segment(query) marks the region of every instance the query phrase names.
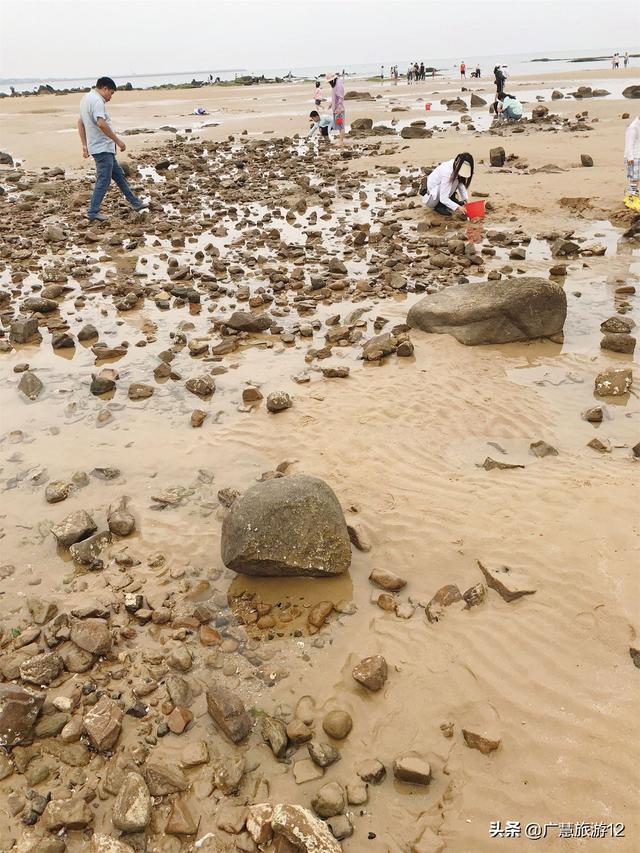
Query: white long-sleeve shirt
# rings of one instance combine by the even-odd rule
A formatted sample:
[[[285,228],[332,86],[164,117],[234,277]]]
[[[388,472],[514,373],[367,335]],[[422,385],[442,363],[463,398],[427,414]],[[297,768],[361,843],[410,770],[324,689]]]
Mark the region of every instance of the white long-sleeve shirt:
[[[625,142],[624,157],[625,161],[634,160],[640,160],[640,117],[636,117],[629,125],[625,134]]]
[[[456,191],[465,203],[468,198],[466,186],[453,176],[453,169],[454,159],[441,164],[427,177],[427,193],[423,196],[424,204],[433,209],[440,202],[453,211],[457,210],[459,206],[450,198]]]

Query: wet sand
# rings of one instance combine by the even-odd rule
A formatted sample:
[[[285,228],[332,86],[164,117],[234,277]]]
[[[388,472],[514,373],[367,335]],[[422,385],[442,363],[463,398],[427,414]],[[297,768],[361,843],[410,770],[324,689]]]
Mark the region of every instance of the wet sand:
[[[239,220],[224,214],[224,237],[206,223],[192,236],[179,202],[164,209],[173,231],[163,236],[137,218],[117,227],[137,245],[108,244],[109,226],[96,242],[37,251],[26,278],[15,277],[21,246],[8,196],[1,198],[4,242],[0,287],[21,299],[41,282],[41,261],[89,260],[89,276],[67,278],[74,290],[59,309],[73,331],[92,322],[109,345],[129,341],[124,357],[97,364],[89,344],[53,351],[45,324],[42,341],[2,352],[2,564],[0,591],[3,655],[12,651],[11,629],[30,625],[27,597],[57,602],[60,612],[95,602],[120,609],[112,618],[117,632],[130,623],[121,603],[124,591],[169,598],[179,614],[189,600],[228,602],[239,618],[243,600],[271,604],[279,617],[272,633],[245,624],[249,639],[211,652],[177,624],[134,626],[134,636],[119,634],[115,656],[88,673],[62,676],[48,692],[68,696],[89,679],[129,700],[133,679],[157,674],[172,643],[186,644],[195,659],[188,676],[195,688],[213,672],[242,695],[248,707],[290,719],[302,697],[310,696],[316,733],[325,712],[338,707],[350,712],[355,726],[323,779],[296,786],[290,770],[254,734],[245,755],[250,771],[235,802],[298,802],[306,806],[324,782],[349,783],[359,760],[377,757],[389,772],[364,805],[349,808],[356,831],[342,846],[349,853],[520,851],[525,839],[490,839],[489,821],[625,823],[624,839],[561,839],[553,826],[543,850],[637,849],[638,675],[628,649],[638,646],[638,464],[630,450],[640,439],[639,392],[604,400],[594,397],[594,377],[603,369],[633,365],[638,383],[637,357],[600,350],[600,323],[618,311],[638,319],[638,295],[615,293],[623,285],[639,286],[640,248],[622,235],[634,217],[621,213],[623,118],[638,102],[619,99],[545,101],[561,117],[589,110],[590,133],[528,125],[523,134],[475,132],[453,127],[426,140],[366,137],[351,143],[360,155],[342,163],[333,147],[326,154],[366,189],[337,197],[326,220],[313,196],[305,213],[259,226],[279,228],[285,245],[303,244],[307,230],[321,230],[324,255],[344,257],[351,281],[366,280],[375,245],[346,254],[341,225],[395,225],[415,256],[430,251],[419,225],[427,216],[405,191],[415,170],[466,149],[477,158],[473,190],[488,194],[494,208],[482,222],[454,226],[485,255],[485,272],[506,268],[547,278],[554,260],[545,234],[573,235],[598,251],[569,260],[564,285],[569,307],[564,340],[466,348],[448,336],[411,332],[414,357],[363,363],[359,346],[336,347],[328,361],[306,360],[309,348],[322,346],[329,317],[364,307],[367,339],[377,315],[400,325],[421,291],[335,292],[307,316],[323,322],[310,338],[255,335],[220,362],[203,362],[182,349],[171,364],[183,379],[220,365],[215,395],[203,404],[174,379],[155,382],[151,372],[180,329],[191,339],[211,335],[211,321],[237,305],[237,285],[269,288],[259,271],[248,266],[216,303],[160,309],[151,298],[118,312],[103,283],[167,283],[167,256],[196,265],[195,252],[214,244],[223,256],[241,259],[246,232],[274,209],[269,198],[239,205]],[[225,569],[220,558],[221,488],[243,490],[286,460],[288,471],[314,474],[332,485],[350,523],[360,526],[372,550],[355,551],[349,575],[333,580],[249,579]],[[236,135],[238,157],[244,141],[299,133],[306,125],[308,86],[274,87],[244,90],[117,93],[111,111],[116,128],[173,125],[195,128],[189,110],[202,103],[221,125],[195,134],[203,146]],[[59,165],[89,175],[67,130],[77,107],[77,95],[0,102],[3,144],[30,169]],[[128,495],[137,533],[106,548],[102,572],[77,570],[65,549],[57,549],[48,527],[75,510],[87,509],[104,529],[107,508]],[[440,622],[427,622],[423,605],[446,583],[465,589],[482,580],[477,560],[493,571],[509,565],[513,579],[536,593],[508,604],[492,589],[478,608],[449,607]],[[416,97],[454,97],[460,88],[420,86],[354,84],[353,89],[384,95],[382,101],[348,103],[349,116],[408,121],[426,116]],[[235,754],[212,727],[201,692],[191,706],[196,722],[188,732],[145,744],[154,756],[177,761],[188,743],[206,739],[212,751]],[[73,790],[93,793],[94,830],[111,835],[113,798],[102,790],[109,758],[93,755]],[[213,832],[232,843],[215,825],[221,794],[211,794],[211,766],[190,770],[188,801],[200,820],[197,837]],[[378,608],[368,576],[374,568],[389,569],[409,581],[398,599],[416,608],[409,620]],[[434,779],[426,789],[393,781],[392,759],[411,749],[429,759]],[[383,654],[391,672],[382,691],[370,695],[354,682],[350,669],[364,656]],[[47,504],[44,485],[107,465],[121,472],[107,483],[93,476],[62,503]],[[9,814],[9,793],[26,789],[18,772],[0,782],[4,843],[38,835]],[[292,409],[272,416],[262,403],[245,411],[240,393],[247,383],[293,395]],[[194,841],[162,834],[171,796],[156,808],[146,850],[188,851]],[[308,636],[305,614],[317,601],[354,602],[354,614],[334,612],[318,634]],[[27,361],[46,386],[36,403],[19,395],[14,367]],[[112,400],[89,394],[90,375],[106,365],[121,374]],[[490,729],[502,742],[489,756],[464,745],[462,727]],[[578,72],[518,81],[518,92],[548,90],[586,79]],[[126,715],[115,758],[140,747],[143,721]],[[133,162],[174,137],[159,133],[126,138]],[[41,793],[69,788],[69,767],[56,767],[35,788]],[[502,171],[488,168],[488,150],[497,144],[519,157]],[[78,224],[82,201],[76,207],[51,209],[43,222]],[[490,236],[498,231],[528,242],[525,260],[509,260],[510,243]],[[152,398],[132,403],[125,389],[134,380],[155,384]],[[163,178],[149,166],[143,186],[162,200]],[[528,446],[541,439],[556,447],[559,455],[536,459]],[[488,455],[525,469],[485,471],[479,466]],[[319,366],[349,365],[347,379],[325,379]],[[580,413],[599,403],[606,409],[602,424],[587,423]],[[67,850],[87,850],[87,834],[69,832]],[[189,415],[197,405],[209,413],[201,429],[190,427]],[[612,452],[599,453],[586,445],[594,437],[611,440]],[[184,490],[174,506],[153,499],[175,488]],[[125,549],[141,563],[131,567],[114,562]],[[302,319],[289,301],[283,324]],[[291,270],[292,258],[279,246],[279,264]],[[470,90],[489,94],[490,85],[468,81]],[[580,167],[581,153],[593,155],[594,168]],[[301,188],[290,184],[283,196],[295,200]],[[438,110],[438,123],[461,115]],[[171,244],[174,231],[186,232],[186,241]],[[551,163],[562,172],[532,172]],[[302,173],[320,182],[311,163]],[[292,379],[308,369],[308,385]],[[440,728],[453,723],[450,739]]]

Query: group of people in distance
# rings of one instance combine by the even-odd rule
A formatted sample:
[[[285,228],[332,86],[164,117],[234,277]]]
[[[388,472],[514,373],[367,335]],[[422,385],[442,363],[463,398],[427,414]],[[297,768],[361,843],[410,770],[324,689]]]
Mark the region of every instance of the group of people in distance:
[[[427,67],[426,69],[424,62],[419,63],[415,62],[409,64],[406,76],[408,85],[417,82],[426,80]],[[435,76],[435,68],[430,68],[432,76]]]

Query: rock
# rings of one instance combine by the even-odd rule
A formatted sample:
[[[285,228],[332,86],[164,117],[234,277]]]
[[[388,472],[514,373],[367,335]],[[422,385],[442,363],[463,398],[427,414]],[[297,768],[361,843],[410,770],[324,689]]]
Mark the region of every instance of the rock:
[[[466,604],[467,609],[480,604],[485,600],[487,590],[486,587],[482,582],[479,582],[463,592],[462,596]]]
[[[252,727],[252,720],[239,696],[220,684],[210,684],[206,692],[207,708],[210,715],[228,738],[235,743],[242,741],[248,734]]]
[[[48,652],[44,652],[31,657],[20,665],[20,677],[25,681],[41,686],[48,685],[56,679],[64,669],[64,665],[62,660],[56,653]]]
[[[45,226],[42,233],[43,238],[45,242],[61,242],[65,239],[63,229],[55,224],[50,224]]]
[[[131,512],[127,509],[127,498],[123,497],[120,503],[116,509],[112,511],[110,506],[107,515],[107,519],[109,530],[116,535],[124,537],[129,535],[135,530],[135,519]]]
[[[630,334],[635,326],[634,321],[629,318],[615,315],[605,320],[600,326],[601,333]]]
[[[240,311],[236,311],[228,319],[224,321],[228,327],[237,331],[251,332],[254,333],[265,331],[270,328],[274,321],[268,314],[255,315],[250,312]]]
[[[33,692],[12,683],[0,684],[0,747],[7,749],[23,744],[31,742],[34,726],[45,699],[45,694]]]
[[[317,742],[313,741],[308,744],[307,748],[311,759],[319,767],[324,768],[334,763],[340,759],[340,754],[334,747],[327,743],[323,742]]]
[[[446,607],[462,600],[462,595],[458,587],[452,584],[448,584],[439,589],[425,607],[425,611],[427,619],[430,623],[437,622],[441,619],[445,612]]]
[[[276,413],[283,411],[292,407],[293,403],[289,394],[283,391],[271,392],[267,397],[266,405],[269,412]]]
[[[561,91],[557,90],[554,90],[551,95],[551,99],[553,100],[564,99],[564,95]]]
[[[288,739],[285,725],[281,720],[265,715],[261,720],[261,731],[263,739],[270,747],[275,757],[279,759],[283,758],[286,752],[288,744]]]
[[[496,147],[491,149],[489,154],[490,160],[490,165],[494,167],[501,167],[505,164],[506,156],[505,149],[502,147]]]
[[[190,652],[186,645],[177,642],[169,651],[166,657],[166,661],[169,666],[180,671],[185,672],[189,671],[194,663]]]
[[[634,458],[640,458],[640,442],[638,443],[632,447],[632,454]]]
[[[368,786],[361,782],[356,782],[354,783],[350,783],[346,785],[346,790],[347,800],[350,805],[361,805],[367,802],[368,798]]]
[[[187,709],[182,707],[175,707],[168,716],[166,721],[169,729],[171,732],[177,735],[182,734],[186,729],[194,717],[193,713]]]
[[[250,488],[233,503],[223,521],[221,550],[224,564],[235,571],[247,574],[267,576],[309,576],[318,577],[340,574],[349,568],[351,557],[350,543],[345,520],[338,500],[328,485],[318,478],[296,474],[261,482]]]
[[[470,108],[486,106],[487,102],[484,99],[475,93],[472,93],[470,97]]]
[[[485,578],[488,587],[494,590],[508,603],[516,600],[524,596],[527,596],[535,593],[535,590],[509,590],[502,581],[486,569],[478,559],[477,563]],[[508,574],[511,570],[507,567],[503,567],[503,573]]]
[[[385,590],[394,592],[402,589],[406,586],[407,581],[390,571],[383,569],[374,569],[369,576],[369,580],[375,585]]]
[[[44,386],[40,379],[35,374],[30,371],[26,371],[22,375],[17,388],[30,400],[36,400],[42,391]]]
[[[340,709],[336,709],[326,714],[323,720],[322,726],[327,735],[337,740],[341,740],[347,737],[351,730],[353,725],[352,719],[348,712]]]
[[[189,784],[188,780],[180,767],[176,764],[170,761],[156,757],[148,760],[145,770],[145,777],[149,792],[154,797],[180,792],[186,790]]]
[[[0,150],[0,165],[4,165],[13,166],[14,162],[13,157],[8,153]]]
[[[594,165],[592,156],[591,155],[585,154],[581,154],[581,165],[584,167],[591,167]]]
[[[394,335],[390,333],[383,333],[383,334],[375,336],[366,342],[363,346],[362,358],[367,361],[372,361],[379,360],[395,352],[397,348],[397,341]]]
[[[138,772],[129,772],[125,776],[113,806],[112,821],[115,827],[125,833],[140,832],[149,824],[151,817],[151,798],[144,778]]]
[[[205,398],[211,396],[215,391],[215,381],[212,376],[204,375],[199,376],[188,379],[185,385],[188,391],[201,398]]]
[[[365,658],[352,669],[352,677],[370,691],[375,692],[381,689],[384,685],[388,676],[388,669],[386,661],[384,657],[380,655]]]
[[[311,740],[313,733],[311,729],[303,722],[297,719],[294,719],[286,725],[286,733],[290,743],[296,746]]]
[[[558,456],[558,450],[544,441],[540,440],[535,442],[530,443],[530,450],[533,455],[539,458],[542,458],[548,456]]]
[[[79,331],[76,338],[80,341],[86,341],[94,339],[99,337],[99,333],[95,326],[91,324],[85,324]]]
[[[610,369],[598,374],[595,380],[595,393],[599,396],[603,397],[612,396],[620,396],[628,392],[632,385],[633,376],[631,368],[621,368],[619,369]]]
[[[116,386],[117,371],[114,371],[110,369],[104,369],[98,374],[92,375],[92,380],[90,386],[90,393],[95,396],[99,396],[115,390]]]
[[[558,277],[562,277],[566,276],[567,272],[567,267],[563,264],[558,264],[560,265],[555,265],[550,268],[549,272],[550,276]]]
[[[70,489],[69,484],[59,481],[54,481],[46,485],[45,494],[45,500],[49,503],[55,503],[63,501],[68,497]]]
[[[32,619],[37,625],[44,625],[58,613],[58,607],[56,602],[34,597],[28,597],[26,601],[27,606]]]
[[[313,809],[321,818],[328,818],[343,813],[346,807],[346,800],[345,793],[341,785],[336,782],[331,782],[324,785],[318,790],[311,803]]]
[[[94,748],[99,752],[108,752],[112,750],[118,739],[122,727],[123,711],[117,703],[106,695],[103,695],[98,701],[84,716],[84,727]]]
[[[198,830],[198,823],[191,812],[191,809],[181,797],[177,797],[171,804],[171,813],[164,829],[167,835],[194,835]]]
[[[196,409],[192,412],[190,421],[193,428],[197,428],[201,427],[203,423],[207,416],[207,413],[200,409]]]
[[[108,835],[100,834],[93,834],[91,838],[91,844],[90,853],[134,853],[134,848],[122,841]]]
[[[40,337],[38,322],[37,318],[30,318],[26,319],[20,319],[13,321],[10,325],[10,339],[15,343],[24,344]]]
[[[611,443],[608,439],[602,440],[597,437],[588,442],[587,446],[599,452],[608,453],[612,451],[612,447]]]
[[[360,118],[352,121],[350,127],[352,131],[371,130],[373,127],[373,120],[370,118]]]
[[[587,409],[582,415],[583,419],[589,422],[594,423],[598,423],[603,422],[604,412],[601,406],[597,406]]]
[[[400,133],[401,138],[410,140],[411,139],[421,139],[430,138],[433,132],[425,127],[410,125],[403,128]],[[466,103],[465,108],[466,110]]]
[[[407,752],[395,758],[393,764],[394,777],[400,781],[418,785],[428,785],[431,780],[431,769],[430,765],[424,758],[413,752]]]
[[[602,337],[600,344],[601,349],[621,353],[630,354],[634,352],[636,344],[636,338],[629,334],[623,334],[607,333]]]
[[[112,636],[108,624],[105,620],[98,618],[89,618],[81,620],[74,620],[71,625],[70,638],[78,647],[94,655],[101,656],[107,655],[110,652],[112,644]]]
[[[54,800],[49,802],[42,816],[41,825],[51,832],[56,832],[62,829],[67,830],[81,830],[88,826],[93,820],[93,813],[87,802],[80,796],[58,801]]]
[[[146,399],[152,396],[154,392],[154,387],[143,383],[132,383],[128,389],[128,397],[132,400],[137,400]]]
[[[486,755],[495,750],[500,746],[502,740],[488,737],[484,734],[479,733],[463,728],[462,732],[465,742],[468,747],[476,749]]]
[[[538,120],[546,118],[549,112],[549,108],[543,105],[538,105],[532,109],[532,120]]]
[[[329,601],[321,601],[312,607],[308,614],[307,621],[310,629],[310,633],[316,633],[319,628],[324,624],[334,608],[333,603]]]
[[[81,541],[70,546],[69,549],[71,555],[76,562],[83,564],[90,564],[99,557],[101,552],[111,541],[111,533],[107,531],[96,533]]]
[[[634,84],[627,87],[622,91],[622,95],[626,98],[633,99],[640,98],[640,84]]]
[[[83,510],[79,510],[69,515],[58,524],[52,526],[51,531],[59,544],[68,547],[86,538],[97,530],[97,526],[89,514]]]
[[[383,781],[386,775],[386,768],[378,759],[369,759],[359,763],[356,767],[356,773],[364,782],[372,784],[378,784]]]
[[[57,302],[53,299],[49,299],[42,297],[33,296],[26,299],[23,303],[23,308],[36,313],[44,314],[51,313],[57,310],[59,306]]]
[[[477,284],[472,283],[453,286],[424,297],[410,309],[406,320],[409,325],[427,332],[450,334],[465,345],[505,343],[557,336],[562,332],[567,310],[567,302],[563,288],[551,280],[524,277]]]
[[[273,809],[271,820],[271,826],[274,833],[283,837],[293,845],[295,850],[305,853],[341,853],[342,848],[338,841],[333,837],[326,825],[312,814],[312,812],[300,805],[278,804]]]

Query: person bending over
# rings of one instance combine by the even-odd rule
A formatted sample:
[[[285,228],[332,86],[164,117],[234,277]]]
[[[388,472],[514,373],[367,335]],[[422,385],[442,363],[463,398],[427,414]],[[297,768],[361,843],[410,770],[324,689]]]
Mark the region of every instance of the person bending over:
[[[517,121],[521,119],[523,113],[522,104],[515,96],[501,92],[497,98],[497,107],[499,117],[504,119]]]
[[[333,126],[333,117],[326,115],[322,116],[315,110],[310,112],[311,127],[307,136],[307,141],[319,130],[323,141],[327,143],[329,142],[329,131]]]
[[[77,128],[81,140],[83,157],[93,156],[96,166],[96,181],[88,209],[88,221],[107,221],[109,218],[100,214],[100,206],[112,180],[114,181],[131,206],[138,211],[149,206],[132,192],[121,167],[116,160],[116,147],[124,152],[127,145],[114,133],[106,107],[118,87],[110,77],[100,77],[93,88],[82,98]]]
[[[426,180],[426,186],[421,187],[424,204],[439,214],[450,216],[455,213],[466,219],[466,215],[463,204],[468,200],[468,189],[472,181],[474,170],[474,160],[470,153],[464,152],[457,155],[454,159],[442,163],[430,173]]]

